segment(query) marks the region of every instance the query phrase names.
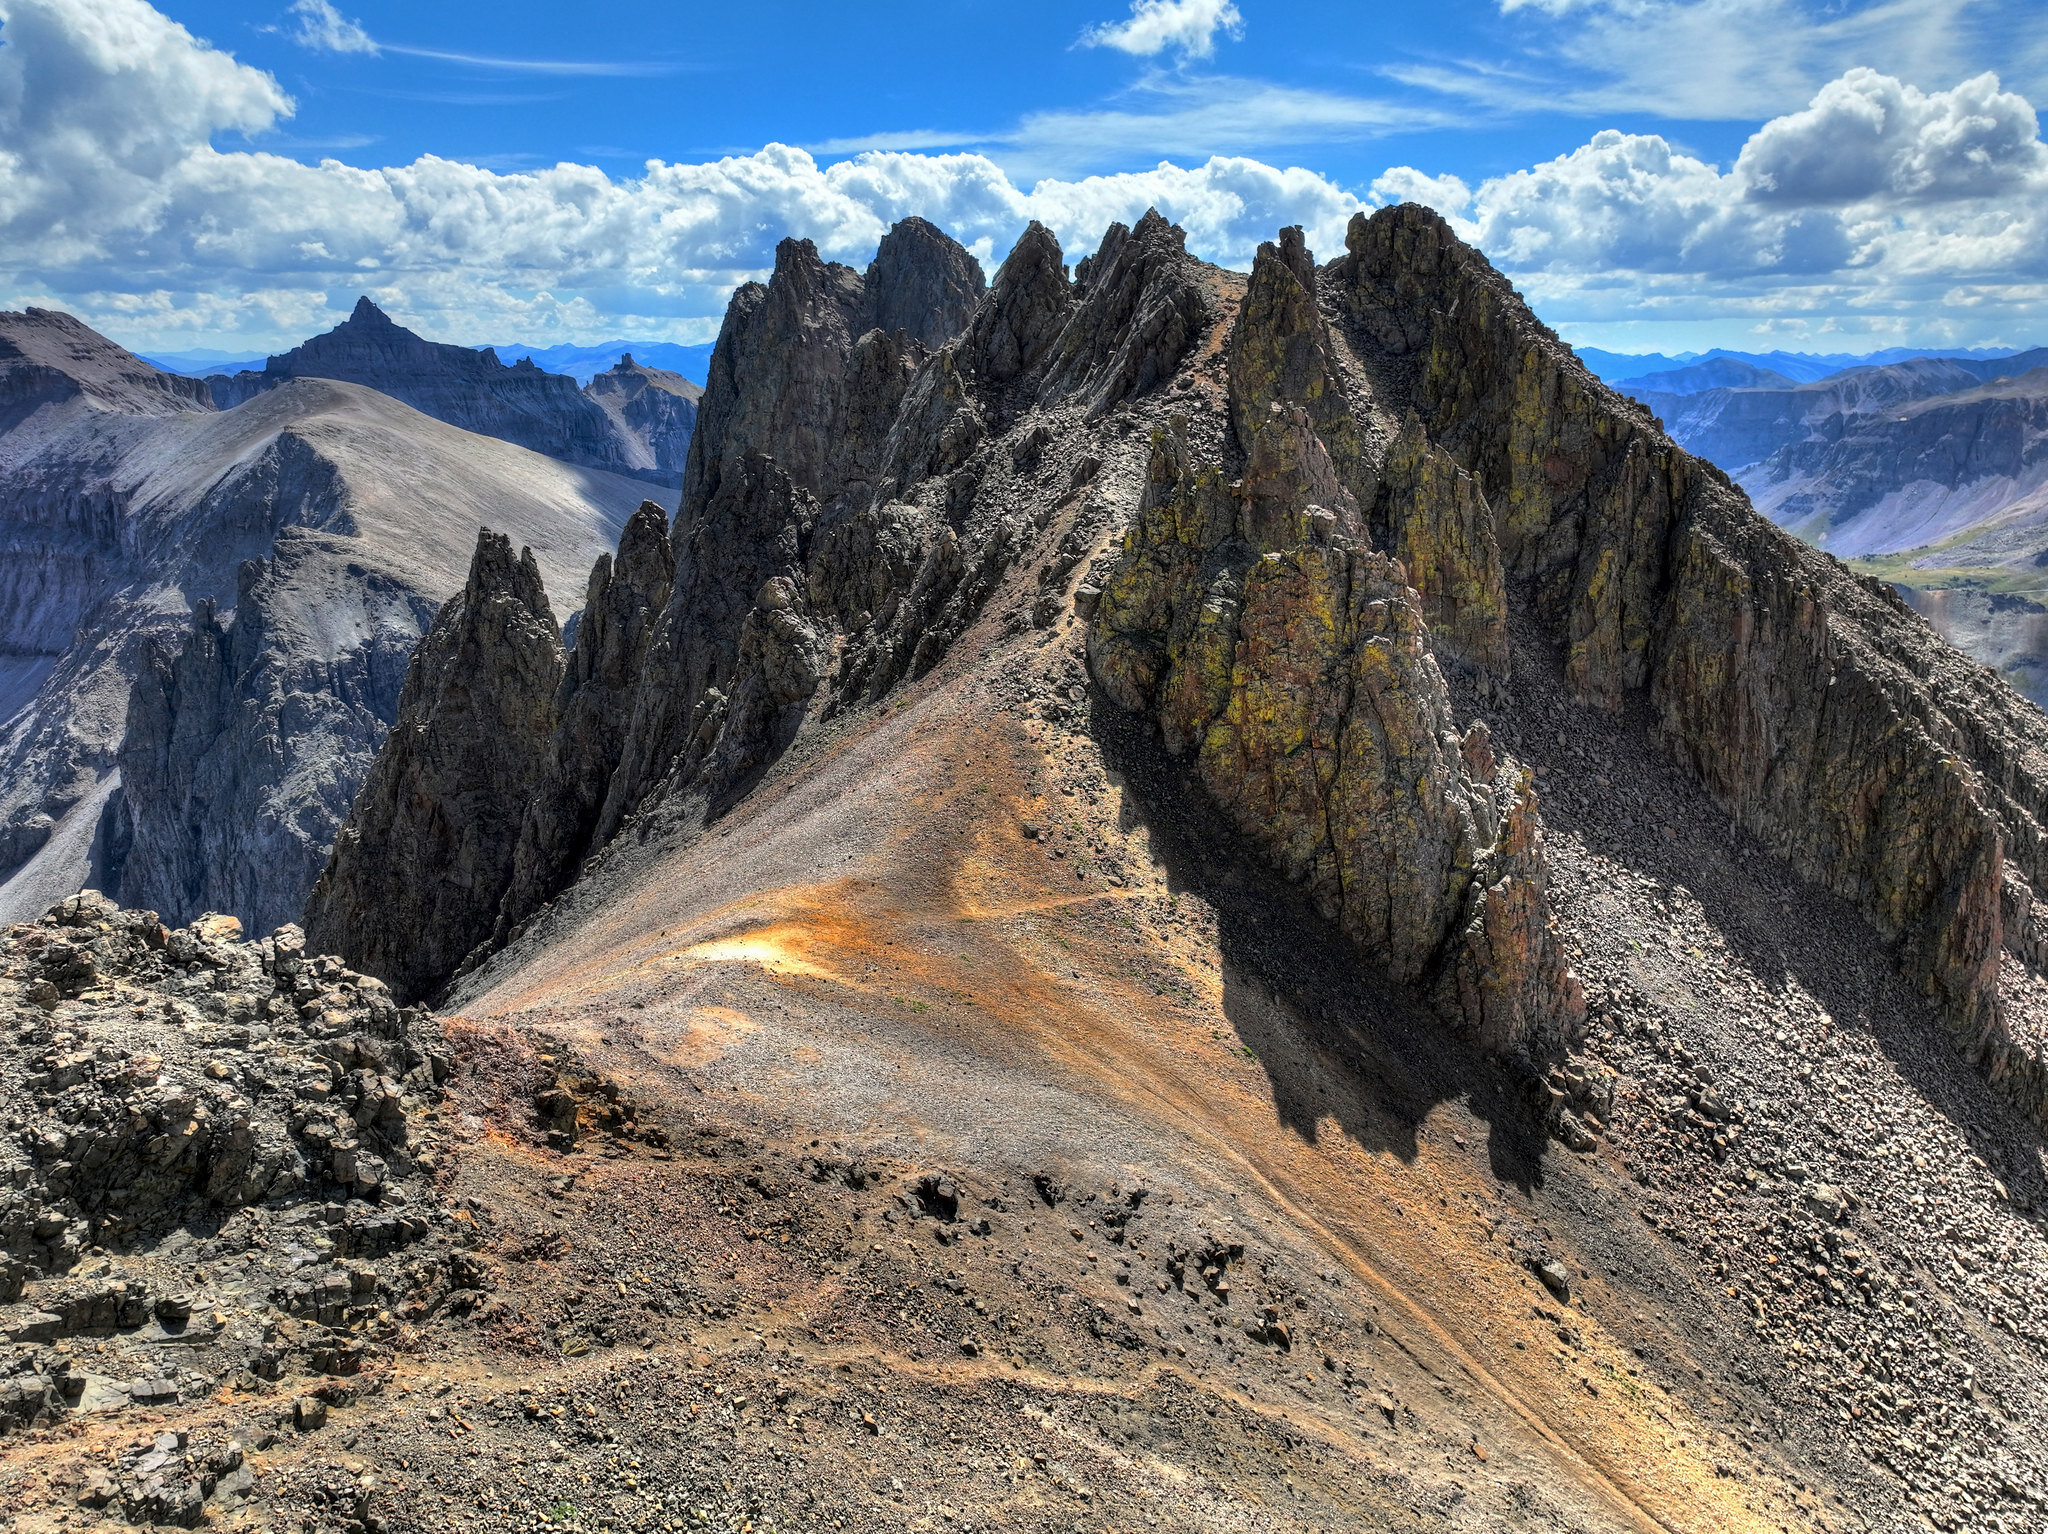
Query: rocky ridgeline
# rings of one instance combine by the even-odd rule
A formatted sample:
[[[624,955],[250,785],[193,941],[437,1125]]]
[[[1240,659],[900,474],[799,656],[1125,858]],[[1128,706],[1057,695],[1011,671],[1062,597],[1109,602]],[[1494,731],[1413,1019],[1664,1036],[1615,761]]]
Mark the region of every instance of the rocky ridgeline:
[[[380,760],[307,910],[312,939],[387,977],[402,996],[429,994],[461,960],[515,934],[626,826],[657,814],[685,820],[742,787],[789,744],[807,719],[879,696],[936,664],[1030,546],[1046,543],[1041,622],[1065,607],[1083,557],[1109,528],[1119,496],[1103,489],[1105,460],[1134,457],[1110,411],[1160,387],[1209,327],[1215,302],[1205,268],[1185,253],[1182,233],[1154,214],[1131,230],[1118,225],[1069,281],[1058,243],[1040,227],[1027,233],[984,297],[968,253],[920,219],[895,226],[865,275],[821,260],[807,241],[783,241],[771,280],[736,293],[712,361],[676,524],[665,545],[650,509],[593,579],[587,620],[565,657],[544,598],[505,548],[482,542],[469,593],[444,610],[415,664],[395,742]],[[476,825],[511,820],[514,834],[470,836],[455,861],[421,851]],[[474,720],[486,713],[503,727],[473,741]],[[418,945],[433,912],[431,953]]]
[[[234,1442],[199,1443],[171,1433],[84,1488],[87,1506],[118,1506],[133,1521],[195,1525],[206,1508],[249,1491],[239,1457],[263,1431],[319,1425],[328,1403],[351,1399],[351,1380],[399,1341],[402,1329],[477,1281],[433,1192],[440,1086],[452,1058],[432,1016],[396,1006],[383,983],[306,950],[296,927],[245,943],[233,918],[209,917],[176,930],[88,891],[0,937],[0,1317],[0,1430],[59,1422],[72,1415],[201,1400],[225,1384],[280,1399]]]
[[[810,720],[875,698],[929,670],[1018,567],[1037,569],[1027,623],[1088,614],[1090,668],[1109,698],[1154,720],[1230,824],[1313,897],[1391,975],[1418,985],[1492,1047],[1550,1055],[1576,1035],[1582,1004],[1551,919],[1537,800],[1528,775],[1458,711],[1506,696],[1515,643],[1555,646],[1577,705],[1608,715],[1646,710],[1665,745],[1739,824],[1866,915],[1981,1069],[2032,1113],[2048,1112],[2048,1070],[2000,992],[2000,968],[2039,968],[2048,841],[2041,830],[2048,723],[1995,678],[1946,647],[1891,594],[1769,526],[1722,475],[1676,448],[1646,410],[1595,380],[1482,258],[1428,211],[1406,205],[1353,221],[1344,255],[1318,269],[1296,230],[1261,251],[1248,283],[1191,259],[1163,218],[1115,228],[1070,277],[1051,234],[1029,229],[983,296],[941,279],[966,257],[928,224],[899,225],[864,276],[785,241],[772,280],[736,293],[713,362],[666,558],[645,524],[591,589],[607,612],[565,657],[544,600],[504,549],[478,559],[474,599],[443,611],[447,634],[419,652],[416,711],[375,768],[357,813],[377,834],[344,837],[308,909],[314,938],[419,995],[511,939],[622,832],[688,825],[744,790]],[[940,295],[925,335],[872,323],[915,291]],[[481,742],[465,739],[480,708],[503,726]],[[415,851],[468,836],[457,859]]]
[[[481,435],[494,437],[567,462],[673,485],[673,470],[663,465],[681,457],[695,416],[688,400],[669,390],[655,389],[677,400],[673,407],[654,400],[632,405],[650,380],[616,380],[607,390],[585,392],[569,376],[545,372],[526,357],[508,366],[491,351],[430,342],[393,321],[364,296],[346,322],[288,352],[268,358],[263,368],[204,380],[217,407],[228,410],[294,378],[326,378],[365,385],[402,401],[425,414]]]
[[[1353,221],[1346,256],[1318,273],[1327,303],[1366,369],[1476,481],[1490,506],[1507,588],[1565,653],[1567,679],[1579,703],[1612,712],[1646,701],[1663,742],[1729,813],[1812,880],[1852,901],[1891,944],[1901,969],[1946,1015],[1966,1056],[2036,1118],[2048,1115],[2048,1061],[2008,1028],[1998,982],[2004,953],[2038,965],[2044,909],[2033,895],[2048,872],[2042,827],[2048,721],[1993,675],[1945,645],[1882,584],[1863,580],[1764,521],[1720,472],[1677,449],[1645,410],[1599,383],[1531,313],[1505,280],[1428,210],[1405,206]]]

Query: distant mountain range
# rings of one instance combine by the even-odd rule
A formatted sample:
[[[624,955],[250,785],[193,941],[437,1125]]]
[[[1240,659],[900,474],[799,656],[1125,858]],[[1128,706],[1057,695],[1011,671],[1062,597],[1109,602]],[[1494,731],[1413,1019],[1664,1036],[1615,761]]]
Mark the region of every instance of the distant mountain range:
[[[1710,370],[1694,374],[1693,367],[1725,359],[1779,375],[1793,383],[1815,382],[1851,368],[1883,366],[1911,359],[1933,357],[1994,361],[2024,349],[2015,347],[1973,349],[1891,348],[1867,354],[1813,354],[1784,352],[1748,353],[1716,348],[1702,353],[1686,352],[1673,355],[1616,353],[1588,346],[1574,349],[1581,360],[1600,378],[1621,387],[1646,382],[1647,376],[1683,373],[1697,381],[1692,388],[1670,392],[1692,392],[1732,381]]]
[[[513,365],[525,357],[545,371],[566,375],[583,385],[629,354],[642,366],[671,371],[701,386],[706,380],[712,343],[686,344],[657,341],[620,339],[589,345],[559,344],[543,346],[515,342],[466,349],[493,352],[501,361]],[[195,350],[137,354],[159,370],[183,376],[201,377],[263,365],[268,353]]]
[[[362,383],[275,375],[223,410],[210,383],[161,372],[62,312],[0,313],[0,922],[25,918],[88,882],[179,922],[213,908],[262,930],[293,919],[396,709],[409,654],[442,602],[458,590],[483,522],[530,546],[558,612],[579,607],[590,567],[651,490],[672,506],[674,492],[457,428]],[[628,368],[605,400],[557,383],[616,434],[661,391]],[[461,405],[451,383],[438,404]]]
[[[1908,356],[1882,364],[1847,368],[1804,383],[1752,359],[1724,354],[1618,384],[1655,412],[1679,444],[1726,469],[1772,521],[1895,586],[1949,641],[1999,672],[2038,703],[2048,704],[2048,383],[2048,347],[2015,353]]]
[[[181,376],[202,377],[224,371],[231,371],[266,361],[267,353],[229,352],[197,349],[170,353],[136,354],[144,361],[161,371]]]
[[[451,425],[509,441],[564,461],[671,485],[677,482],[701,387],[671,372],[615,361],[612,367],[636,367],[643,386],[674,397],[674,407],[630,420],[580,389],[570,376],[546,371],[526,357],[508,365],[492,352],[431,342],[392,321],[365,296],[345,323],[289,352],[268,358],[261,369],[211,375],[207,380],[215,403],[227,409],[291,378],[319,376],[373,387]]]
[[[541,348],[523,343],[509,343],[488,347],[502,360],[512,364],[525,357],[547,371],[564,374],[587,384],[595,374],[615,366],[621,357],[630,354],[640,365],[674,372],[700,386],[705,384],[713,343],[687,344],[652,341],[615,340],[590,346],[560,344]]]

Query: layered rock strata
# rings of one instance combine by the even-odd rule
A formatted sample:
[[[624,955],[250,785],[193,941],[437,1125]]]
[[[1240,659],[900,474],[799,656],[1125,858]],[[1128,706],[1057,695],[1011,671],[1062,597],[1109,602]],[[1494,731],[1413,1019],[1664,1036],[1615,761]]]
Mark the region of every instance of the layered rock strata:
[[[259,928],[297,920],[354,797],[396,716],[409,657],[433,619],[436,603],[397,575],[362,567],[348,541],[292,530],[280,535],[271,559],[244,562],[231,612],[204,598],[181,644],[159,643],[136,673],[119,757],[123,789],[105,829],[104,863],[123,897],[166,910],[238,912]],[[347,592],[345,613],[308,603],[308,592]],[[337,618],[351,642],[331,643]]]
[[[582,392],[608,414],[626,448],[631,469],[652,470],[674,484],[682,472],[703,389],[680,374],[638,364],[628,352],[612,368],[594,374]]]
[[[367,387],[312,378],[291,379],[228,411],[67,317],[40,312],[0,316],[0,509],[0,918],[27,919],[87,883],[179,922],[218,909],[265,928],[296,915],[395,708],[397,679],[432,610],[461,586],[481,520],[533,546],[559,602],[580,592],[592,558],[613,544],[646,484],[558,462],[442,423]]]

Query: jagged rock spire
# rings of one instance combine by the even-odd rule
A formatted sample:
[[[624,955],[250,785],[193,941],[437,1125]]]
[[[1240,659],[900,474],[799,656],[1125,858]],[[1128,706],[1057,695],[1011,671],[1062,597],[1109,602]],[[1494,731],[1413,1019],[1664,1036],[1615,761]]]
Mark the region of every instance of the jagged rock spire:
[[[925,348],[935,350],[963,330],[987,286],[980,266],[964,247],[923,218],[909,217],[895,224],[884,236],[864,277],[864,303],[861,318],[862,328],[878,328],[892,334],[900,330]]]
[[[399,716],[307,905],[307,928],[316,946],[343,954],[352,964],[385,980],[402,1000],[420,997],[444,980],[471,949],[488,938],[511,873],[520,824],[535,786],[543,781],[565,656],[532,550],[514,555],[508,537],[482,529],[466,585],[443,609],[414,655],[400,699]]]

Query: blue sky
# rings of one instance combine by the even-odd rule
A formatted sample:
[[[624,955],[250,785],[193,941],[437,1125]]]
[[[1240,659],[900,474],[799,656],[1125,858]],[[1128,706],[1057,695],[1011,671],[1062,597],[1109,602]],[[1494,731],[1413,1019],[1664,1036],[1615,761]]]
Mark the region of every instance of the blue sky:
[[[336,322],[364,290],[427,333],[454,340],[708,339],[733,284],[759,272],[785,232],[859,264],[893,218],[923,212],[996,263],[1029,216],[1044,219],[1077,257],[1109,223],[1158,202],[1206,256],[1239,266],[1280,223],[1303,222],[1319,255],[1335,254],[1350,213],[1404,196],[1433,203],[1503,266],[1569,339],[1625,350],[1727,347],[1850,350],[1897,344],[2017,344],[2048,339],[2048,158],[2032,103],[2048,97],[2048,29],[2018,0],[1466,0],[1378,5],[1211,0],[735,6],[312,0],[0,0],[0,302],[64,306],[138,347],[276,346]]]

